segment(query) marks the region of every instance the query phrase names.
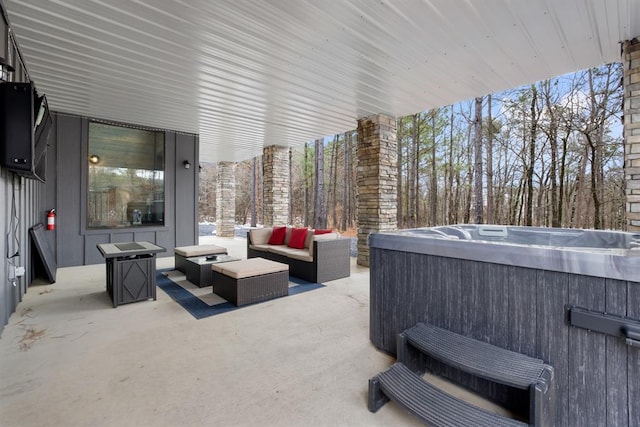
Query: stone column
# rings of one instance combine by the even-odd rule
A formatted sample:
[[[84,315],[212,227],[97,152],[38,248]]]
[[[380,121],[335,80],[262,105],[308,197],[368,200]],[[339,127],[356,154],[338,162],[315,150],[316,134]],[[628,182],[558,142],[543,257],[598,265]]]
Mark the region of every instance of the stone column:
[[[264,226],[284,225],[288,224],[289,220],[288,216],[289,210],[289,151],[288,147],[272,145],[264,148],[263,152],[264,220]]]
[[[369,248],[367,242],[368,235],[373,232],[397,230],[397,145],[396,118],[380,114],[364,118],[358,120],[357,162],[357,195],[358,229],[358,253],[357,264],[369,267]]]
[[[234,237],[235,215],[235,206],[236,190],[235,175],[236,163],[232,162],[218,162],[217,167],[216,194],[216,235],[220,237]]]
[[[622,56],[624,72],[623,82],[624,86],[624,164],[627,225],[627,230],[634,232],[640,231],[640,41],[636,38],[632,40],[624,42]]]

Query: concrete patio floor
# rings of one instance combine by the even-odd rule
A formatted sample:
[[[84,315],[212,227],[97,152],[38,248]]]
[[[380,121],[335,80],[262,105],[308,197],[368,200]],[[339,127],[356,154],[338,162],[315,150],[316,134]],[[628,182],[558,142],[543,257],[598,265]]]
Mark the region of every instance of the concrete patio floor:
[[[158,288],[156,300],[113,307],[105,290],[105,264],[58,269],[56,284],[33,284],[9,321],[0,337],[0,426],[224,426],[374,426],[421,425],[396,405],[388,404],[374,415],[367,410],[367,379],[394,363],[391,357],[376,350],[369,341],[369,270],[356,265],[352,258],[351,277],[326,283],[326,288],[255,305],[232,312],[197,320]],[[227,247],[231,255],[246,258],[245,240],[203,237],[200,243],[213,243]],[[173,257],[157,259],[157,268],[173,268]]]

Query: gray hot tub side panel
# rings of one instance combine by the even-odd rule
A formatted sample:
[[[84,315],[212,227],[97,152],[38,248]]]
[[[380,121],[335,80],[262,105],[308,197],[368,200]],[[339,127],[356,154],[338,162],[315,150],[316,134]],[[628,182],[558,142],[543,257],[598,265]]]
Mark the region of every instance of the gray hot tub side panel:
[[[378,233],[369,235],[369,247],[404,252],[440,256],[536,269],[623,280],[636,281],[640,270],[640,248],[632,249],[620,248],[623,238],[604,235],[592,236],[591,241],[602,239],[603,248],[583,246],[571,247],[546,246],[531,244],[522,244],[499,241],[454,239],[434,233],[419,234],[411,229],[395,233]],[[618,247],[608,248],[603,244],[608,239]],[[575,235],[574,242],[582,238]]]

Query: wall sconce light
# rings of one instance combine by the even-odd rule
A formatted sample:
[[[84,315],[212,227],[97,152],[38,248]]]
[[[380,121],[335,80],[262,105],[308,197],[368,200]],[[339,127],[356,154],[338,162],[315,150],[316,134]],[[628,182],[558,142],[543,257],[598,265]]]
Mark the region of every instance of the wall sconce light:
[[[191,165],[189,161],[187,160],[186,159],[183,163],[183,165],[185,169],[189,169]]]
[[[0,80],[3,81],[8,81],[8,74],[15,71],[15,69],[10,65],[8,63],[3,57],[0,57]]]
[[[98,155],[90,155],[89,158],[89,162],[94,165],[99,163],[100,161],[100,159]]]

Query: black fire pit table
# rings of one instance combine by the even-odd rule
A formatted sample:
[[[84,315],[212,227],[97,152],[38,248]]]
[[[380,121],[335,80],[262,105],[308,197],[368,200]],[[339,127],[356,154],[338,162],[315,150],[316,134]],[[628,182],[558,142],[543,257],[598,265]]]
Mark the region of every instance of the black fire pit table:
[[[156,300],[156,268],[155,255],[167,249],[145,241],[140,242],[112,243],[98,244],[97,248],[105,259],[106,263],[106,285],[107,291],[112,299],[114,308],[122,304],[152,299]]]

